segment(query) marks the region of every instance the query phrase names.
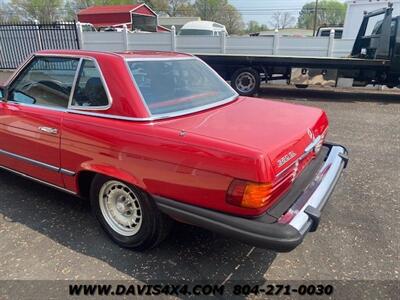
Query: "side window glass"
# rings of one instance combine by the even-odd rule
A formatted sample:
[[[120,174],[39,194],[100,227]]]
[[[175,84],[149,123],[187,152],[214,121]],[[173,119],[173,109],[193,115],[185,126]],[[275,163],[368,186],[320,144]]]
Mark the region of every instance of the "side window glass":
[[[391,36],[394,36],[396,32],[396,21],[392,21],[391,24]]]
[[[78,76],[71,105],[75,107],[88,108],[89,110],[91,106],[93,108],[106,107],[109,105],[109,100],[99,71],[94,61],[90,60],[84,59],[81,65]]]
[[[11,101],[28,104],[60,108],[67,108],[79,59],[55,57],[37,57],[29,64],[11,85],[9,93],[9,101]]]

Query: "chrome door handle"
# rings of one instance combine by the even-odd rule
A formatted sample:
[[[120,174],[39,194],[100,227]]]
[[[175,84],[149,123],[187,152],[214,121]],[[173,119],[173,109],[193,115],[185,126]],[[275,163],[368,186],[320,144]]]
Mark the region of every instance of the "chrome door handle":
[[[58,133],[58,129],[54,128],[46,127],[39,127],[39,129],[38,127],[39,131],[41,131],[45,133],[52,134],[54,135]]]

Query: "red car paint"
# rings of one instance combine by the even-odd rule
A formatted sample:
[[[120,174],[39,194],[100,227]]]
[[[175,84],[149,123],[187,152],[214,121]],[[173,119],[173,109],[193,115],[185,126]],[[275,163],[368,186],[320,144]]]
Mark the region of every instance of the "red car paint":
[[[226,203],[226,194],[229,186],[235,178],[254,182],[269,183],[277,180],[277,175],[301,155],[314,137],[324,133],[328,125],[326,114],[319,109],[254,98],[238,97],[235,101],[203,111],[173,118],[153,121],[124,120],[123,118],[149,118],[149,114],[134,84],[125,62],[125,58],[173,58],[187,55],[174,53],[156,52],[133,52],[116,54],[84,51],[42,51],[38,55],[90,57],[98,62],[112,98],[112,107],[100,113],[104,116],[79,114],[66,111],[57,111],[0,101],[0,138],[2,150],[69,171],[75,175],[46,169],[0,154],[0,165],[25,174],[80,195],[79,179],[86,172],[93,172],[110,176],[135,185],[152,194],[199,206],[242,216],[258,216],[268,208],[254,209],[243,208]],[[57,135],[52,135],[36,131],[41,125],[58,129]],[[279,166],[277,161],[292,151],[294,155],[286,164]],[[122,118],[116,119],[107,117],[117,116]]]

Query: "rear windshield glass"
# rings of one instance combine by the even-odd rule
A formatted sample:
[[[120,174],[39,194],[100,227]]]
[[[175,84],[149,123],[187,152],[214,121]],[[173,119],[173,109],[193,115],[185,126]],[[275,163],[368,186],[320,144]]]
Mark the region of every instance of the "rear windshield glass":
[[[181,60],[166,60],[144,61],[128,61],[129,68],[142,95],[152,115],[170,114],[182,112],[186,110],[196,110],[202,107],[217,104],[222,101],[232,99],[237,95],[235,91],[209,67],[204,63],[196,59],[185,59]]]

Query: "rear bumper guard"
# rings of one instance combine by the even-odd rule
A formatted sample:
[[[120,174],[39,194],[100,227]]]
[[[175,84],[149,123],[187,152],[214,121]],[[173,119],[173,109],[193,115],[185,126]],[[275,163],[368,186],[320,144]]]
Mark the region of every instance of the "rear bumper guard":
[[[321,212],[334,189],[342,171],[346,167],[348,162],[347,151],[343,146],[331,144],[324,144],[330,147],[330,150],[324,164],[318,172],[311,183],[307,187],[288,211],[288,212],[281,217],[278,222],[283,223],[292,216],[294,216],[288,224],[303,234],[309,231],[311,232],[316,231],[321,216]]]
[[[342,146],[328,143],[324,145],[330,148],[324,163],[312,181],[285,214],[282,215],[276,223],[269,223],[262,217],[251,219],[230,215],[212,210],[191,205],[157,196],[153,196],[160,210],[175,219],[201,227],[242,241],[255,246],[282,252],[290,251],[300,244],[307,233],[317,230],[321,216],[321,212],[330,196],[343,170],[346,166],[348,161],[347,150]]]

